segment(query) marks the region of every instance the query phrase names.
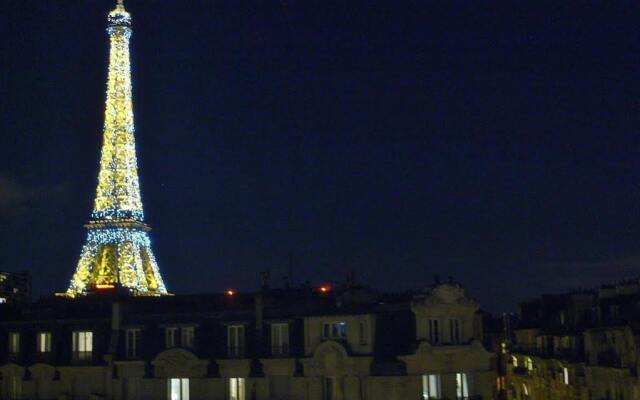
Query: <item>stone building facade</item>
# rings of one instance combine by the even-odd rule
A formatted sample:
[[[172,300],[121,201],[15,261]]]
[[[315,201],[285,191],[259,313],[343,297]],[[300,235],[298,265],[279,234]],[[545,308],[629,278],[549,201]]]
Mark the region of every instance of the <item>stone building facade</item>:
[[[254,294],[186,295],[154,298],[132,297],[102,294],[75,299],[49,298],[27,306],[3,305],[0,311],[0,342],[8,344],[0,347],[0,395],[2,399],[159,399],[182,400],[216,399],[223,400],[320,400],[493,399],[495,394],[495,376],[491,354],[482,346],[482,319],[478,311],[479,305],[467,296],[458,284],[439,284],[420,294],[386,295],[355,287],[320,291],[309,288],[264,290]]]
[[[638,360],[640,337],[640,285],[634,281],[603,287],[597,290],[557,295],[545,296],[522,305],[522,320],[518,329],[514,329],[514,342],[508,370],[510,399],[547,400],[629,400],[640,399],[640,379],[638,375]]]

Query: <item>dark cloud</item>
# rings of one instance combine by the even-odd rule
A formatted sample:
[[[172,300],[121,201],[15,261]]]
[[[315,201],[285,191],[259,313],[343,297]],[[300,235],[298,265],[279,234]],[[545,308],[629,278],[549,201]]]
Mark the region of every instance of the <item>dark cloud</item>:
[[[59,197],[65,193],[65,184],[49,185],[29,185],[21,182],[7,174],[0,173],[0,218],[8,218],[22,215],[46,199],[53,197]]]
[[[537,269],[538,280],[544,279],[547,287],[554,291],[560,292],[572,289],[593,288],[597,287],[602,284],[613,283],[621,280],[638,277],[640,269],[640,254],[637,254],[614,260],[594,261],[580,261],[556,263],[549,263],[541,266]]]

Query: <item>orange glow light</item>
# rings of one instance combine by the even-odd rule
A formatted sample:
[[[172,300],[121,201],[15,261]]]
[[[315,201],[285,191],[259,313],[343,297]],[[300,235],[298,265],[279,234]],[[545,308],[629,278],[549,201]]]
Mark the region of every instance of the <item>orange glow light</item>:
[[[96,289],[113,289],[115,286],[111,284],[96,284]]]
[[[233,296],[235,295],[235,291],[231,289],[230,289],[225,292],[228,296]]]
[[[319,287],[320,292],[325,293],[329,292],[331,289],[331,287],[327,285],[324,285]]]

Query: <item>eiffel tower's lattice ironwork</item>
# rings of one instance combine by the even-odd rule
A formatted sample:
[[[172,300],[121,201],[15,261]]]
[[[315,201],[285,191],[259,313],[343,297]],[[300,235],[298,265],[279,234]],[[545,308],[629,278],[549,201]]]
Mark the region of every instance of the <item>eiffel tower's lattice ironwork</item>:
[[[88,230],[87,240],[82,249],[77,267],[65,296],[74,297],[100,290],[120,288],[129,291],[132,295],[155,296],[168,294],[151,248],[148,232],[150,228],[145,224],[139,182],[135,144],[129,47],[131,32],[131,17],[124,7],[122,0],[118,0],[117,7],[108,14],[108,32],[110,39],[110,52],[102,150],[96,195],[90,222],[85,226]]]

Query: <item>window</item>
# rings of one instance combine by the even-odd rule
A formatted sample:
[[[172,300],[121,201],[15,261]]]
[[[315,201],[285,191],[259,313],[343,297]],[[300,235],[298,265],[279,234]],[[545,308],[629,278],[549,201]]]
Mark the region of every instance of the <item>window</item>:
[[[22,380],[19,376],[12,375],[9,381],[9,387],[8,389],[9,399],[21,399],[22,397]]]
[[[526,367],[528,371],[533,371],[533,362],[531,358],[527,357],[525,361]]]
[[[337,322],[323,323],[323,338],[328,339],[342,339],[346,338],[347,334],[346,329],[347,327],[346,322],[340,321]]]
[[[170,378],[167,385],[168,389],[168,400],[189,400],[189,378]]]
[[[458,400],[465,400],[469,398],[469,393],[468,378],[466,373],[456,373],[456,395]]]
[[[0,297],[0,304],[6,303],[7,301],[8,300],[4,297]]]
[[[233,358],[244,357],[244,346],[245,348],[244,339],[244,325],[231,325],[227,327],[228,338],[227,336],[228,341],[227,345],[228,351],[228,356]]]
[[[72,348],[75,360],[87,360],[91,359],[92,355],[93,345],[93,333],[90,331],[74,331],[72,335]]]
[[[246,400],[245,378],[229,378],[229,400]]]
[[[289,331],[287,323],[275,323],[271,325],[271,335],[272,355],[287,355],[289,352]]]
[[[438,344],[439,342],[439,321],[435,319],[430,319],[429,322],[429,339],[431,344]]]
[[[368,345],[367,328],[366,322],[362,321],[359,324],[360,345]]]
[[[450,319],[449,322],[450,343],[455,344],[459,344],[460,342],[459,320],[457,319]]]
[[[518,360],[516,356],[511,356],[512,364],[514,368],[517,368],[518,366]]]
[[[125,342],[126,352],[126,358],[137,358],[139,355],[139,351],[141,339],[141,329],[133,328],[126,330],[126,338]]]
[[[440,375],[430,374],[432,375],[422,375],[422,390],[423,400],[440,399],[441,395],[441,382]]]
[[[178,346],[177,345],[177,336],[178,328],[176,327],[169,327],[165,328],[165,344],[166,348],[170,348]]]
[[[565,385],[569,385],[569,371],[567,367],[563,367],[563,382]]]
[[[194,327],[183,327],[181,330],[181,345],[184,347],[189,347],[189,348],[193,347],[194,341]]]
[[[51,352],[51,333],[49,332],[38,332],[36,338],[37,352],[40,353],[47,353]]]
[[[529,394],[529,391],[527,385],[523,383],[522,386],[522,392],[524,397],[527,398],[528,398]]]
[[[9,333],[9,352],[14,354],[19,353],[20,349],[20,334],[17,332],[13,332]]]
[[[323,387],[323,400],[335,400],[338,398],[337,394],[337,390],[338,386],[336,377],[325,377]]]
[[[498,376],[496,380],[496,388],[498,391],[502,391],[506,390],[506,381],[505,376]]]

